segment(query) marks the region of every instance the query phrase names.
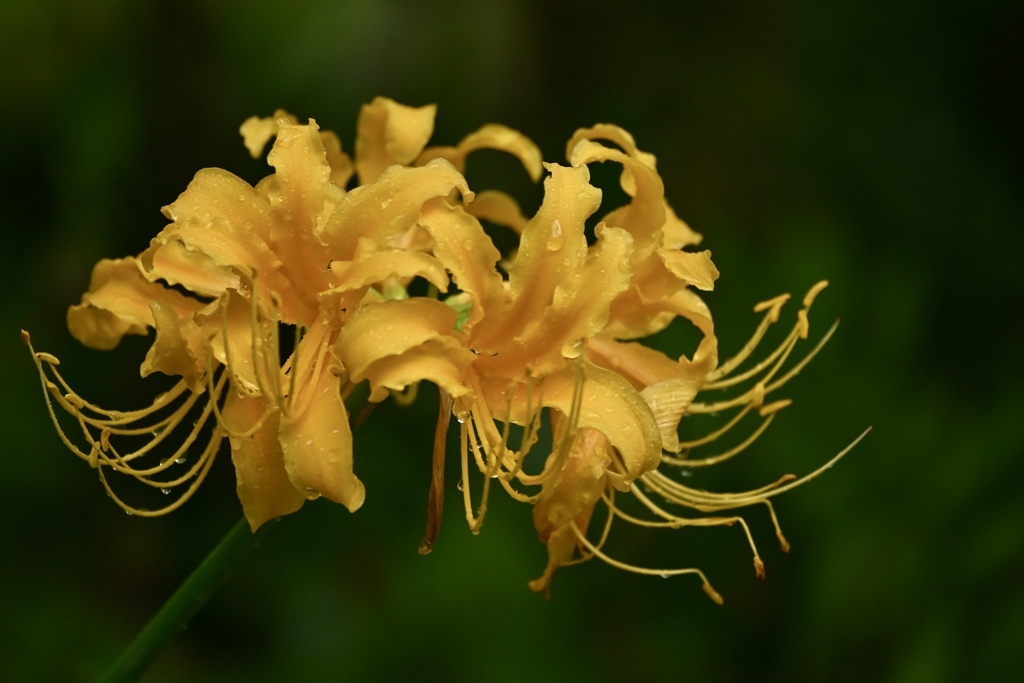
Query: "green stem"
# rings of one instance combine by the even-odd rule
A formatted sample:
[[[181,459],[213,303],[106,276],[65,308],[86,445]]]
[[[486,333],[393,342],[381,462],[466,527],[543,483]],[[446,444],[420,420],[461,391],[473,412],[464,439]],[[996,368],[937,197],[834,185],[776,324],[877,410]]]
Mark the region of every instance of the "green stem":
[[[244,517],[237,522],[220,542],[167,601],[119,657],[100,680],[104,683],[115,683],[137,680],[160,654],[167,643],[206,603],[234,570],[244,559],[273,524],[265,524],[255,533],[251,532],[247,521]]]
[[[265,523],[255,532],[251,532],[248,522],[243,516],[161,608],[100,679],[100,683],[121,683],[137,680],[158,657],[173,636],[187,625],[189,621],[206,603],[259,542],[275,523]],[[357,426],[365,416],[369,394],[367,383],[363,382],[353,388],[345,402],[351,421]]]

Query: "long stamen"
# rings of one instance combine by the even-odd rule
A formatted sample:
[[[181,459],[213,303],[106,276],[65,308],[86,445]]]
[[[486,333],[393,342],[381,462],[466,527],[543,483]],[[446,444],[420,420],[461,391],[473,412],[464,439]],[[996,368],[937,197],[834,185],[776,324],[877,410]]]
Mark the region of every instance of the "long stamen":
[[[570,522],[571,527],[579,542],[594,555],[611,566],[634,573],[648,575],[666,577],[688,574],[695,574],[702,580],[704,592],[715,602],[721,605],[724,601],[721,596],[713,588],[702,571],[696,568],[674,569],[649,569],[621,562],[610,557],[587,539],[574,522]]]

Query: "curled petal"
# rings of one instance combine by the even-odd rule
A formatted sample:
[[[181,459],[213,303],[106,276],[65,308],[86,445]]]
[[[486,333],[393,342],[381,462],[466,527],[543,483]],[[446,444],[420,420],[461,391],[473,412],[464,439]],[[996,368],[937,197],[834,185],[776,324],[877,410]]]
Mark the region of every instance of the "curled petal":
[[[632,273],[629,263],[633,240],[626,231],[601,225],[597,228],[598,242],[581,267],[570,273],[555,289],[551,303],[540,316],[527,322],[523,330],[498,355],[480,358],[479,366],[487,371],[514,377],[528,365],[536,375],[541,376],[560,363],[563,357],[577,357],[582,350],[585,341],[601,330],[608,319],[611,301],[628,287]]]
[[[603,335],[588,340],[586,351],[586,357],[590,362],[617,373],[631,383],[638,391],[654,383],[677,377],[679,372],[679,363],[658,350],[652,349],[636,342],[619,342]]]
[[[528,222],[522,212],[518,203],[509,195],[500,191],[488,190],[476,194],[473,202],[466,207],[466,211],[478,219],[486,220],[496,224],[505,226],[513,230],[516,234],[521,235]]]
[[[509,269],[509,293],[513,303],[511,309],[502,315],[488,318],[485,330],[480,330],[477,343],[481,349],[497,349],[522,331],[530,321],[542,315],[553,299],[556,288],[584,264],[588,251],[584,230],[586,220],[600,205],[601,192],[589,183],[589,170],[584,166],[572,168],[547,163],[551,175],[544,181],[545,195],[542,205],[523,231],[516,259]]]
[[[467,202],[474,197],[463,176],[446,160],[434,160],[425,166],[416,168],[393,166],[384,171],[373,184],[361,186],[347,193],[335,207],[319,236],[332,250],[336,260],[351,260],[360,239],[369,238],[381,244],[388,244],[408,232],[419,220],[421,207],[435,197],[446,197],[454,190],[459,190]]]
[[[579,429],[576,435],[567,458],[557,476],[545,482],[540,499],[534,509],[534,522],[542,542],[547,542],[552,532],[569,524],[598,500],[605,488],[605,475],[612,461],[608,441],[604,435],[594,429]]]
[[[436,147],[425,150],[417,162],[417,166],[435,158],[443,158],[454,164],[461,172],[465,172],[465,160],[469,153],[480,149],[493,149],[506,152],[518,158],[534,182],[540,179],[543,163],[540,151],[532,141],[520,132],[505,126],[496,124],[488,124],[465,137],[454,147]]]
[[[551,581],[556,570],[570,561],[578,544],[577,533],[573,528],[573,524],[582,532],[587,529],[595,506],[592,505],[582,510],[573,522],[552,529],[545,541],[548,552],[548,562],[542,575],[528,583],[531,590],[549,595]]]
[[[344,189],[354,173],[354,169],[351,159],[342,149],[340,139],[333,131],[320,131],[321,141],[325,150],[326,158],[331,170],[330,181]]]
[[[619,488],[627,487],[636,477],[659,466],[661,452],[661,438],[659,429],[650,408],[640,394],[624,379],[616,373],[588,364],[584,364],[583,390],[577,425],[577,429],[592,429],[604,435],[617,454],[618,461],[608,475],[613,484]],[[524,411],[528,404],[526,387],[520,384],[510,387],[507,380],[480,377],[481,394],[495,414],[506,413],[511,407],[510,420],[517,424],[525,424],[533,417]],[[559,370],[544,378],[539,388],[534,389],[534,400],[567,416],[571,414],[574,396],[579,387],[578,369],[567,363]]]
[[[662,438],[662,446],[665,451],[679,452],[678,426],[683,416],[704,383],[704,377],[691,372],[690,376],[674,378],[655,383],[643,389],[641,394],[651,408],[657,422]]]
[[[297,320],[300,304],[289,280],[281,271],[282,263],[268,244],[257,234],[222,219],[202,219],[195,218],[167,226],[151,243],[151,247],[138,257],[144,268],[152,270],[164,245],[173,240],[181,241],[186,250],[202,253],[208,260],[201,261],[207,266],[216,269],[230,269],[244,276],[242,288],[246,288],[254,278],[258,278],[257,295],[262,310],[273,310],[276,304],[280,306],[282,319],[293,324]]]
[[[337,365],[330,364],[315,371],[301,391],[300,403],[307,403],[304,410],[294,413],[286,412],[281,418],[278,436],[282,449],[285,467],[290,480],[297,490],[312,499],[321,496],[343,505],[351,512],[356,511],[365,501],[365,488],[353,472],[352,435],[347,412],[340,394],[340,379]],[[333,358],[328,349],[328,360]]]
[[[335,287],[320,295],[322,300],[334,293],[361,289],[394,278],[422,277],[442,292],[447,291],[448,277],[443,264],[437,258],[425,253],[382,247],[368,239],[362,239],[359,245],[353,261],[332,261],[329,267],[336,280]]]
[[[265,373],[267,365],[251,302],[234,290],[228,290],[213,308],[197,315],[196,320],[206,332],[214,358],[230,371],[234,390],[249,396],[261,394],[262,376],[258,373]]]
[[[420,224],[434,239],[433,251],[438,260],[450,271],[455,284],[472,299],[473,307],[463,329],[470,330],[487,314],[495,315],[504,306],[504,287],[502,279],[494,266],[500,258],[500,254],[475,218],[460,207],[452,207],[439,197],[424,205]]]
[[[670,272],[683,282],[702,290],[707,291],[713,290],[715,280],[719,277],[719,272],[711,259],[711,252],[707,250],[695,253],[668,249],[659,249],[659,254]]]
[[[245,515],[253,532],[269,520],[291,513],[299,509],[305,501],[305,496],[292,485],[285,468],[283,451],[278,436],[280,413],[271,410],[262,398],[243,397],[230,391],[222,409],[222,417],[230,438],[233,463],[235,467],[237,492]]]
[[[376,97],[371,103],[363,106],[357,125],[357,136],[355,148],[357,171],[360,185],[371,183],[390,165],[409,165],[420,155],[432,135],[437,105],[429,105],[418,108],[404,106],[388,98]]]
[[[335,347],[353,382],[371,379],[371,400],[378,401],[386,397],[386,389],[400,389],[416,381],[427,380],[437,384],[456,397],[467,393],[461,381],[465,370],[475,355],[463,346],[454,329],[457,311],[437,300],[418,299],[388,301],[362,308],[354,314],[340,332]]]
[[[70,307],[67,314],[68,327],[73,336],[88,347],[103,350],[115,348],[125,334],[145,334],[154,323],[150,303],[156,300],[167,306],[179,317],[194,314],[202,308],[203,304],[157,284],[148,281],[142,276],[135,258],[103,259],[93,269],[89,291],[83,295],[81,303]]]
[[[662,246],[668,249],[680,249],[684,247],[698,245],[704,237],[690,228],[683,220],[679,218],[671,207],[665,203],[666,221],[662,228]]]

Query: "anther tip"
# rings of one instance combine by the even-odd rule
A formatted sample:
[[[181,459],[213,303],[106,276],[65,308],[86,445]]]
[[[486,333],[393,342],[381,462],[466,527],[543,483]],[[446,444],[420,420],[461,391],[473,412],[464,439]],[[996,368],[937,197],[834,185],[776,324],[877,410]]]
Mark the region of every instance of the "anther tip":
[[[703,590],[716,604],[720,605],[724,605],[724,600],[720,594],[708,583],[705,582],[703,585]]]
[[[756,575],[758,579],[765,580],[765,570],[763,561],[756,555],[754,558],[754,566]]]
[[[31,345],[30,341],[30,337],[29,333],[25,330],[21,328],[20,333],[21,337],[24,343]]]

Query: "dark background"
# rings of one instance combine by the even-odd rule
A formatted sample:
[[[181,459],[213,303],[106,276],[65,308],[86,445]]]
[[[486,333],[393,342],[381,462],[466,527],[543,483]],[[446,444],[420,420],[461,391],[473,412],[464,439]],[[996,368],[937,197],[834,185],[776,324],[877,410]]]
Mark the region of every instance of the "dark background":
[[[0,676],[14,680],[89,680],[104,668],[241,514],[226,456],[186,508],[156,521],[128,517],[105,497],[94,473],[64,450],[50,427],[18,328],[30,328],[37,348],[55,353],[79,391],[125,408],[144,403],[160,381],[137,379],[144,339],[108,354],[81,349],[64,328],[65,307],[78,301],[96,259],[138,253],[165,222],[158,209],[178,196],[198,168],[219,165],[255,182],[267,167],[248,158],[236,130],[243,119],[282,107],[338,132],[350,152],[359,106],[379,93],[413,105],[439,104],[435,141],[449,144],[487,121],[506,123],[532,136],[550,161],[562,161],[565,141],[577,127],[600,121],[620,123],[657,157],[671,203],[712,248],[723,277],[709,296],[725,354],[740,348],[755,320],[749,306],[784,291],[800,295],[820,277],[832,281],[813,311],[813,334],[841,315],[840,331],[817,360],[783,393],[796,401],[752,450],[714,476],[725,487],[764,483],[784,472],[809,472],[872,424],[871,435],[827,476],[776,501],[793,552],[780,553],[763,509],[748,512],[769,576],[758,583],[739,529],[684,530],[653,535],[618,527],[618,553],[639,564],[699,565],[727,600],[722,608],[708,601],[693,579],[637,577],[594,562],[559,571],[550,603],[526,588],[546,562],[526,507],[497,495],[481,536],[470,535],[450,476],[448,515],[434,554],[420,557],[436,396],[429,390],[414,410],[383,406],[357,438],[357,471],[368,487],[367,504],[355,515],[321,501],[284,521],[148,673],[147,681],[369,680],[402,674],[440,680],[749,680],[926,681],[997,680],[1017,670],[1024,636],[1024,399],[1021,358],[1022,94],[1024,10],[1019,2],[834,2],[620,3],[592,1],[308,2],[51,2],[12,0],[0,5],[0,200],[3,212],[3,427]],[[535,207],[540,193],[516,175],[524,204]]]

